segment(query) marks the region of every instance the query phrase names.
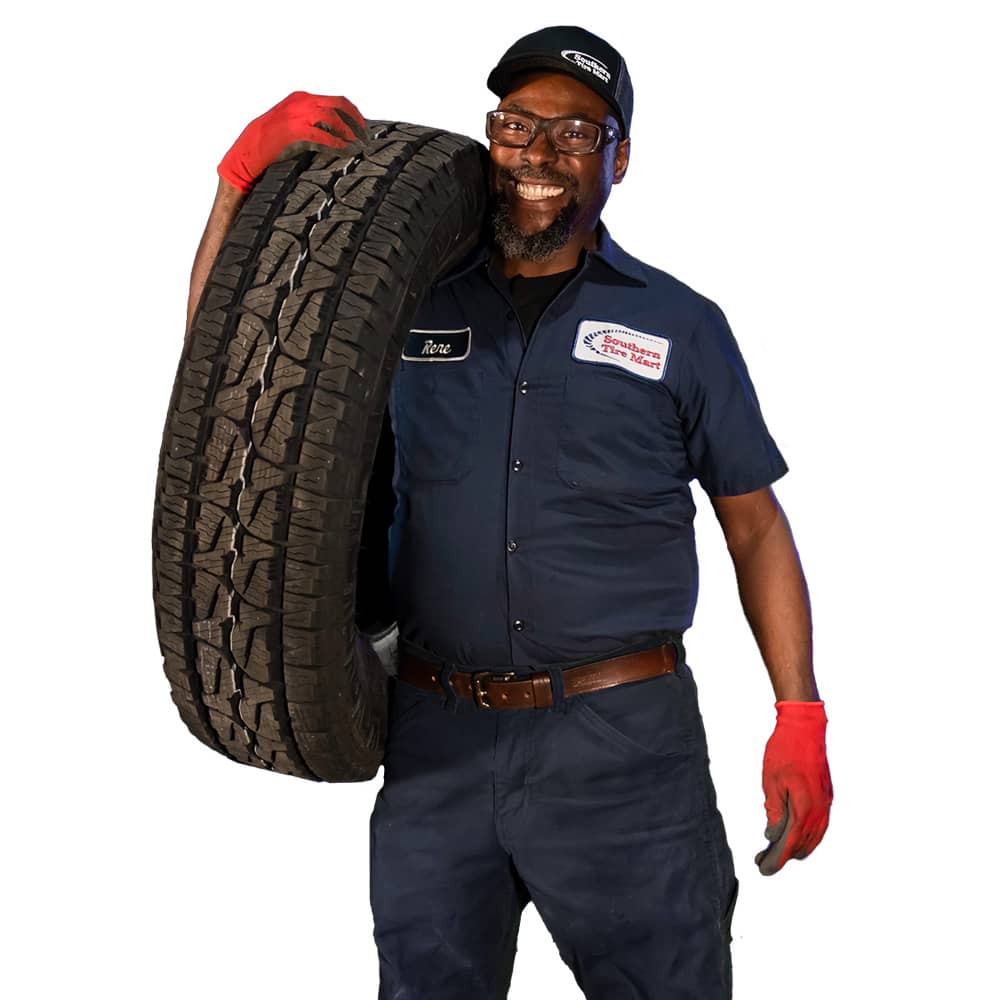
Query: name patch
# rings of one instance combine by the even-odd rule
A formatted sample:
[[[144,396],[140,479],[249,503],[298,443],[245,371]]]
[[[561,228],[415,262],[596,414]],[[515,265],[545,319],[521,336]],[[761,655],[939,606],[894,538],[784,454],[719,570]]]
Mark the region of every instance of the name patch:
[[[665,376],[671,345],[670,339],[636,330],[617,323],[593,320],[582,320],[579,325],[572,353],[574,359],[585,362],[614,365],[634,375],[653,381],[661,381]]]
[[[410,330],[402,353],[402,359],[410,361],[461,361],[469,356],[471,345],[471,327],[460,330]]]

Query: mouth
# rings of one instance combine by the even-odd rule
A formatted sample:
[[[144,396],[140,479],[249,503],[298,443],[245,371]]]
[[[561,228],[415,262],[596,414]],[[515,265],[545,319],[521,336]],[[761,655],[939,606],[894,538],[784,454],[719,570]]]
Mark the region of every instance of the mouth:
[[[565,192],[565,188],[561,186],[527,182],[518,180],[515,184],[515,191],[518,197],[530,201],[539,201],[557,197]]]
[[[494,176],[498,194],[506,189],[506,198],[516,198],[522,202],[541,203],[556,199],[567,193],[572,195],[575,189],[571,179],[560,175],[554,171],[543,173],[539,171],[533,174],[530,170],[516,171],[499,168]]]

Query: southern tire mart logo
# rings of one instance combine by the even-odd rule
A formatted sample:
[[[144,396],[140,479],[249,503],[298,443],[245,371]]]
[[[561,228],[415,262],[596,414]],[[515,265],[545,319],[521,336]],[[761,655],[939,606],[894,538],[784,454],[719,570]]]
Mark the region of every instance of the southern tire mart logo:
[[[639,331],[621,325],[585,319],[579,325],[572,355],[576,360],[602,363],[617,366],[634,375],[650,380],[660,381],[665,375],[671,344],[668,338]]]
[[[575,50],[561,50],[562,57],[595,76],[607,85],[611,80],[611,72],[605,64],[591,55]]]

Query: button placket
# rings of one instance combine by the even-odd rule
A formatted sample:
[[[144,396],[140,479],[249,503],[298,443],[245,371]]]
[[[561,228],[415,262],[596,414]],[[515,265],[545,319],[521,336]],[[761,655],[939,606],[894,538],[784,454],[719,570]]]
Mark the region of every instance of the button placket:
[[[519,551],[520,544],[514,536],[516,525],[512,522],[516,516],[518,495],[530,485],[522,481],[514,484],[511,479],[511,474],[520,472],[524,465],[522,458],[511,458],[508,477],[506,518],[509,532],[506,543],[507,558]],[[519,425],[528,419],[528,413],[524,409],[528,402],[521,399],[528,394],[528,380],[519,377],[515,383],[516,391],[513,395],[511,439],[511,448],[520,450],[523,443]],[[521,589],[516,582],[525,568],[521,565],[520,569],[514,568],[514,582],[511,578],[512,567],[508,567],[507,573],[508,587],[508,605],[521,603],[523,596]],[[527,626],[523,619],[513,618],[510,623],[511,633],[522,633]]]

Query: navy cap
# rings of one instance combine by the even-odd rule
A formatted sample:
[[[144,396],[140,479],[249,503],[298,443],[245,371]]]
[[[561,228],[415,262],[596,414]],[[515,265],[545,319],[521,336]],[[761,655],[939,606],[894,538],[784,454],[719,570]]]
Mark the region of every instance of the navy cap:
[[[510,47],[489,75],[486,86],[501,99],[508,93],[516,76],[534,70],[550,70],[568,74],[586,85],[605,100],[621,123],[624,139],[629,135],[633,104],[633,89],[624,59],[614,47],[589,31],[575,26],[546,27],[523,37]]]

